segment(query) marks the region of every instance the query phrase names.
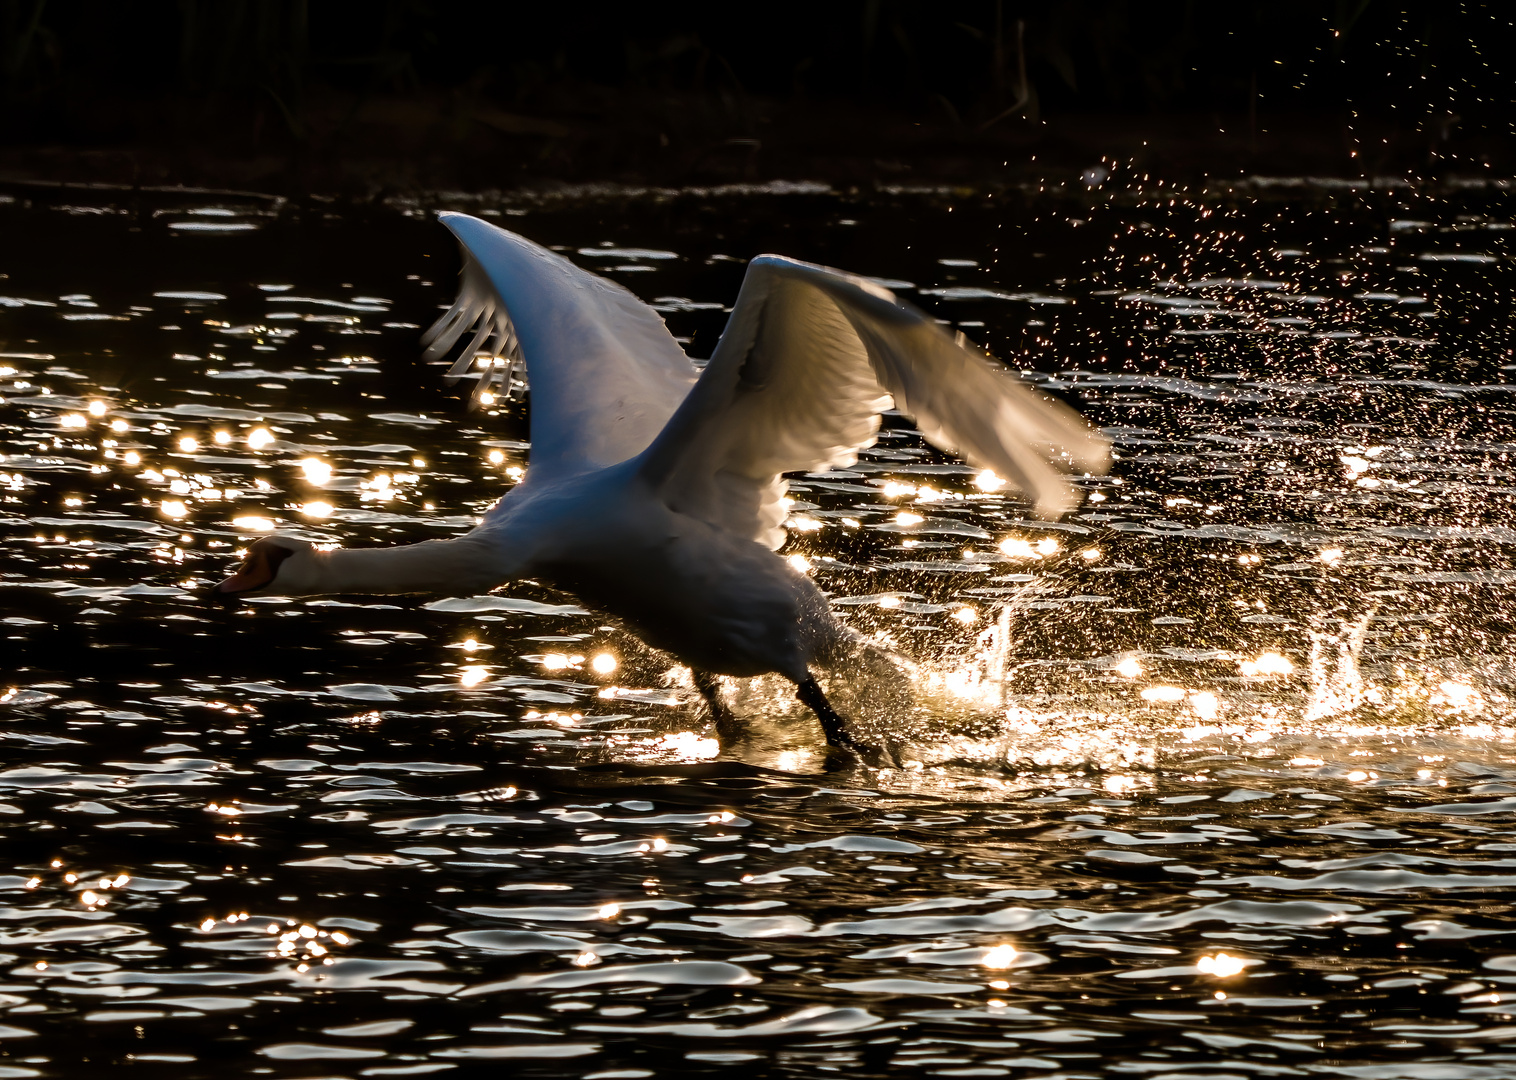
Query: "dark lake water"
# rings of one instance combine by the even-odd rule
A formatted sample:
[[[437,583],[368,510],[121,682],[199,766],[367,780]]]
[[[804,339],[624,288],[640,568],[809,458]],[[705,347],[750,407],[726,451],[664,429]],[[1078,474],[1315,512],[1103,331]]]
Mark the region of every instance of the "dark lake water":
[[[902,1075],[1181,1080],[1315,1076],[1432,1080],[1516,1078],[1516,674],[1511,654],[1516,434],[1511,191],[1497,184],[1437,189],[1267,184],[1202,197],[1166,191],[846,196],[802,189],[354,207],[210,195],[10,190],[0,214],[0,1077],[99,1075],[108,1063],[156,1077]],[[751,736],[719,748],[685,671],[565,595],[523,581],[489,597],[268,599],[225,613],[198,598],[250,538],[271,528],[356,545],[411,541],[464,530],[526,466],[524,406],[470,414],[419,355],[418,332],[451,300],[458,255],[432,211],[479,211],[614,278],[655,304],[695,356],[709,355],[749,257],[768,250],[878,276],[1080,407],[1116,440],[1116,471],[1068,521],[1040,526],[894,417],[855,469],[794,478],[790,544],[847,619],[914,663],[915,711],[892,723],[901,769],[827,768],[817,724],[777,682],[736,688]]]

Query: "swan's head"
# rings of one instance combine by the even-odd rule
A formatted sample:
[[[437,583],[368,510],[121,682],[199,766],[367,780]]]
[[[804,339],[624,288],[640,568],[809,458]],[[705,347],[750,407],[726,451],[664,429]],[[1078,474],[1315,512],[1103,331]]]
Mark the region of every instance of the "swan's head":
[[[274,535],[261,538],[250,545],[243,562],[231,576],[212,588],[212,598],[223,603],[234,603],[239,598],[249,596],[300,595],[310,591],[315,579],[315,548],[309,542],[285,536]]]

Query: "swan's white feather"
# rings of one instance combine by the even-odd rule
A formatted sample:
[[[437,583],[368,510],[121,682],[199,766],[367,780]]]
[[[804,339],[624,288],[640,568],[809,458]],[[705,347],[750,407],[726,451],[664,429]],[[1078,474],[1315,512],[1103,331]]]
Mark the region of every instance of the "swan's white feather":
[[[968,345],[954,340],[932,319],[872,281],[774,255],[752,260],[725,332],[699,382],[644,457],[643,472],[675,509],[776,549],[784,540],[783,473],[851,464],[877,433],[880,412],[893,401],[933,443],[995,473],[1025,493],[1041,516],[1054,517],[1077,505],[1078,495],[1065,474],[1073,470],[1102,474],[1109,464],[1108,443],[1073,410],[1042,395]]]
[[[446,373],[445,380],[450,386],[471,373],[478,379],[469,406],[474,409],[485,401],[485,394],[499,387],[501,396],[522,397],[526,388],[525,361],[506,307],[496,295],[487,273],[465,247],[458,296],[451,308],[422,336],[422,343],[428,347],[422,357],[429,362],[444,355],[464,333],[474,330],[474,336],[464,347]],[[470,372],[477,361],[480,367],[479,372]]]
[[[564,258],[510,232],[465,214],[443,213],[438,216],[465,249],[465,262],[458,299],[424,337],[428,359],[443,355],[471,328],[476,333],[448,374],[457,379],[478,354],[503,359],[482,370],[474,400],[486,389],[524,381],[530,384],[530,464],[538,479],[602,468],[635,456],[647,447],[694,385],[696,372],[657,314],[619,285],[582,270]]]

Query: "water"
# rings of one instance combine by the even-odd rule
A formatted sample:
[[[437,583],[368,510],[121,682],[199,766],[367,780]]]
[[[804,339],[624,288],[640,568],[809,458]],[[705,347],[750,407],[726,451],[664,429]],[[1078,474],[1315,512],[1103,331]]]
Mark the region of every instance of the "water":
[[[286,205],[251,197],[16,191],[0,208],[3,573],[0,1076],[93,1075],[105,1061],[159,1076],[661,1075],[710,1073],[1179,1078],[1334,1076],[1461,1079],[1516,1076],[1516,929],[1504,897],[1516,882],[1516,674],[1509,660],[1513,438],[1511,196],[1499,185],[1438,190],[1274,184],[1203,195],[1133,187],[1083,196],[730,192],[481,205],[655,301],[694,355],[708,355],[749,256],[768,249],[880,276],[1072,400],[1117,439],[1117,472],[1069,522],[1040,527],[891,417],[878,447],[847,472],[795,478],[791,543],[850,622],[912,658],[917,694],[897,771],[827,770],[815,722],[774,682],[731,688],[752,737],[719,751],[684,671],[565,596],[522,582],[489,599],[344,597],[210,609],[194,593],[225,573],[238,546],[272,524],[309,537],[382,544],[455,533],[505,491],[527,459],[521,406],[470,416],[419,357],[418,332],[450,298],[457,255],[427,206]]]

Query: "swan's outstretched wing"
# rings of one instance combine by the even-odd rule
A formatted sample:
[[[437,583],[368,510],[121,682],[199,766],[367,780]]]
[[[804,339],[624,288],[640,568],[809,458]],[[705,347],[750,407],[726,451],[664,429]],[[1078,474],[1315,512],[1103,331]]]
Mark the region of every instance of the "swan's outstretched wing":
[[[829,269],[771,255],[752,260],[726,329],[696,387],[647,451],[640,469],[673,508],[776,547],[784,541],[783,473],[851,464],[877,432],[880,411],[894,402],[936,446],[955,452],[1020,488],[1043,517],[1053,517],[1077,505],[1078,495],[1064,473],[1075,470],[1103,474],[1109,463],[1108,443],[1073,410],[1042,395],[960,339],[956,341],[932,319],[871,281]]]
[[[482,359],[484,363],[473,400],[497,387],[506,394],[523,375],[530,383],[531,467],[536,471],[575,471],[618,463],[643,451],[667,422],[694,383],[696,372],[657,314],[621,286],[580,269],[566,259],[515,234],[466,214],[443,212],[438,218],[452,231],[463,249],[464,265],[457,301],[423,336],[427,360],[443,355],[467,332],[473,335],[448,374],[454,381]]]

